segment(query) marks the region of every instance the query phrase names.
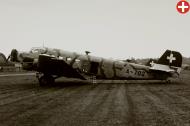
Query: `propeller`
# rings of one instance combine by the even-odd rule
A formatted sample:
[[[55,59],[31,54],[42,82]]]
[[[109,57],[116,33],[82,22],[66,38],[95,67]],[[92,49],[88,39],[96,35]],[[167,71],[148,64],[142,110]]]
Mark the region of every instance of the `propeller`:
[[[6,59],[5,55],[2,53],[0,53],[0,63],[6,63],[7,62]]]
[[[19,62],[18,57],[18,51],[16,49],[12,49],[10,56],[10,61],[15,62]]]

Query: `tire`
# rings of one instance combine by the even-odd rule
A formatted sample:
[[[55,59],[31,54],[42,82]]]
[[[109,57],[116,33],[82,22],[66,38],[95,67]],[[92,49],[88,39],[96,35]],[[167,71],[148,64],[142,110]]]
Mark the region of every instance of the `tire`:
[[[54,79],[52,76],[43,76],[39,78],[39,82],[40,86],[42,86],[53,85],[55,80]]]

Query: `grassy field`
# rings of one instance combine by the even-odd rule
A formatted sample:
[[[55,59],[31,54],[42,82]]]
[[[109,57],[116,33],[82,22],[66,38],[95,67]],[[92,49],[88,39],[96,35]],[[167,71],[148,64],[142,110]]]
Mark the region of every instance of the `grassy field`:
[[[0,77],[0,126],[52,126],[71,125],[75,126],[79,125],[84,126],[110,126],[114,125],[145,126],[190,126],[190,71],[183,71],[179,80],[171,84],[159,83],[153,84],[148,82],[140,83],[126,84],[125,81],[118,82],[112,81],[95,84],[91,84],[83,81],[66,79],[58,79],[57,83],[52,87],[40,87],[35,77],[36,76],[24,76]]]

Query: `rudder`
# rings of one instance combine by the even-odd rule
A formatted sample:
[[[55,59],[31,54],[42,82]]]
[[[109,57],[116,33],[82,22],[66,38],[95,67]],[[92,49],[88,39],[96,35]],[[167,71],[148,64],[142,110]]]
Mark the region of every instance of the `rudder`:
[[[160,57],[157,63],[159,64],[172,66],[173,67],[181,67],[182,65],[182,55],[178,52],[176,51],[166,50],[164,54]]]

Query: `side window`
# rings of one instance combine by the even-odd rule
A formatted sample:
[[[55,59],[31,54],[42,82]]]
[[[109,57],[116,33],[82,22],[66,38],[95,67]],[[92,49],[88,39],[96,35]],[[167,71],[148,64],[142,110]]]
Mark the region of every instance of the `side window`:
[[[71,61],[72,59],[73,58],[67,57],[66,56],[66,61]]]

